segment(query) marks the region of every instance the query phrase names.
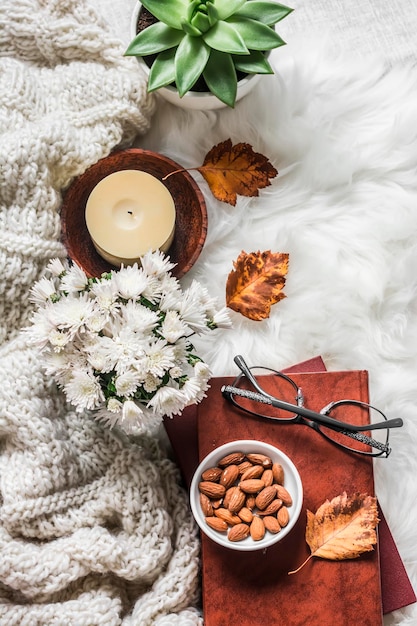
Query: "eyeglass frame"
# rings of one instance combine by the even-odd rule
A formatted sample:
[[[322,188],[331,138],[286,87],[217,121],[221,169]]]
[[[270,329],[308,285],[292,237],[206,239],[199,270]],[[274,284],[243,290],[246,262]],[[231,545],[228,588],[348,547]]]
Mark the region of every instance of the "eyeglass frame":
[[[403,426],[403,418],[393,418],[389,420],[381,410],[363,401],[344,399],[328,403],[320,412],[313,411],[304,407],[304,398],[302,390],[291,378],[282,372],[263,366],[255,366],[249,367],[241,355],[236,355],[234,361],[241,371],[231,385],[223,385],[221,389],[222,395],[237,408],[252,415],[284,424],[300,424],[308,426],[320,434],[333,444],[354,453],[370,457],[387,458],[391,452],[388,442],[390,428],[395,428]],[[296,405],[278,399],[267,392],[261,387],[252,373],[251,369],[262,369],[273,373],[292,385],[296,393]],[[344,404],[349,404],[375,410],[384,418],[384,422],[371,423],[363,425],[356,425],[340,421],[330,417],[326,414],[333,408]],[[287,411],[292,412],[293,416],[286,418],[278,418],[262,414],[243,407],[233,399],[233,395],[243,397]],[[319,427],[321,425],[326,426],[331,429],[368,444],[372,447],[376,447],[380,452],[370,452],[353,449],[328,437]],[[387,429],[387,444],[383,444],[362,433],[370,430]],[[252,384],[257,392],[240,388],[235,385],[245,376]]]

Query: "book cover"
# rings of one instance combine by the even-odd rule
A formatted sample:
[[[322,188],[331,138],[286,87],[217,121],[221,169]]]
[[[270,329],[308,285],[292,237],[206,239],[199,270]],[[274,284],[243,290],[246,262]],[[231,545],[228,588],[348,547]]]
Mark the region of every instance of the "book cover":
[[[350,626],[359,622],[363,626],[376,626],[382,623],[382,601],[378,547],[356,559],[340,561],[331,561],[313,558],[297,574],[289,575],[289,571],[296,569],[311,553],[305,540],[306,510],[315,512],[321,504],[345,492],[349,495],[357,493],[374,495],[373,459],[349,453],[332,445],[319,434],[305,426],[275,424],[261,419],[249,417],[235,409],[221,396],[221,386],[232,379],[214,379],[206,401],[200,405],[198,412],[198,434],[200,459],[221,444],[238,439],[252,439],[263,440],[278,447],[292,459],[301,475],[304,491],[303,509],[296,527],[283,541],[264,551],[242,553],[222,548],[202,534],[202,583],[205,626],[252,626],[264,624],[271,626],[334,626]],[[304,392],[306,406],[318,411],[332,400],[346,398],[368,401],[368,380],[366,371],[352,371],[291,375]],[[279,379],[267,376],[262,382],[268,392],[279,397]]]
[[[383,613],[386,614],[416,601],[416,597],[403,563],[383,513],[380,509],[379,538]],[[167,434],[170,441],[175,459],[179,466],[186,486],[190,485],[193,474],[199,462],[197,418],[199,406],[194,405],[184,410],[182,415],[165,419],[164,423]],[[325,365],[321,357],[315,357],[286,369],[286,372],[309,372],[326,371]],[[203,404],[210,400],[206,399]]]

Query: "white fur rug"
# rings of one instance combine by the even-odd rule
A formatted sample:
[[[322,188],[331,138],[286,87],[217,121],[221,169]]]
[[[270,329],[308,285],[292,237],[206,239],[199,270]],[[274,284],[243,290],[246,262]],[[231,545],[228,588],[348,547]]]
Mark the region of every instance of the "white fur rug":
[[[204,282],[212,294],[224,300],[226,279],[239,252],[271,249],[291,254],[285,293],[288,297],[272,308],[270,319],[256,323],[232,312],[234,328],[200,344],[200,350],[218,375],[235,373],[232,357],[241,352],[249,362],[280,368],[316,355],[322,355],[329,369],[367,369],[370,374],[371,400],[391,417],[402,416],[405,426],[392,434],[393,451],[389,459],[375,461],[377,494],[413,584],[417,590],[417,183],[417,68],[397,66],[387,73],[376,59],[356,63],[315,42],[314,46],[298,41],[272,54],[279,75],[265,78],[258,89],[234,109],[215,113],[185,112],[160,101],[150,132],[137,145],[165,153],[189,168],[201,164],[208,149],[230,136],[233,142],[246,141],[269,158],[280,174],[256,199],[239,198],[236,208],[214,200],[199,173],[194,174],[206,196],[209,214],[209,236],[199,261],[184,281],[195,277]],[[385,617],[385,624],[417,625],[417,604]]]

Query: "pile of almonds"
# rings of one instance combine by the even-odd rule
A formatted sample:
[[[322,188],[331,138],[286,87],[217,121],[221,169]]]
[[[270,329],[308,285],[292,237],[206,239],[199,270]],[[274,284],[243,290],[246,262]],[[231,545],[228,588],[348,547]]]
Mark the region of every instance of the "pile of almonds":
[[[233,452],[222,458],[217,465],[204,471],[199,482],[200,504],[206,523],[216,531],[226,533],[229,540],[234,542],[243,540],[250,535],[254,541],[261,541],[267,531],[276,534],[289,523],[288,507],[292,506],[292,497],[284,486],[284,471],[282,465],[273,461],[266,455],[258,453]]]

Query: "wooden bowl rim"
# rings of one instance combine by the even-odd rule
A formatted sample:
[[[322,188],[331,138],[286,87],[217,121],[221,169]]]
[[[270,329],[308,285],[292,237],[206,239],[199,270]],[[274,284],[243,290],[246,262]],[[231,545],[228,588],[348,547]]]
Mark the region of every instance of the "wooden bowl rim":
[[[206,204],[202,193],[196,181],[184,167],[169,157],[153,151],[141,148],[129,148],[114,151],[93,164],[79,176],[75,178],[64,193],[61,209],[61,238],[67,250],[68,256],[91,277],[97,275],[90,271],[80,259],[79,249],[77,249],[80,239],[80,235],[89,237],[85,221],[79,215],[79,222],[82,232],[72,233],[68,223],[74,220],[69,217],[69,212],[75,210],[84,215],[86,202],[89,195],[94,187],[101,180],[112,173],[126,169],[136,169],[142,171],[148,171],[147,163],[160,162],[163,166],[162,177],[171,171],[182,170],[174,176],[181,176],[183,181],[187,184],[195,198],[195,213],[201,221],[201,230],[198,234],[198,242],[194,249],[184,258],[175,253],[175,248],[173,244],[166,254],[175,265],[172,271],[173,276],[180,278],[191,269],[200,255],[206,239],[208,218]],[[102,272],[118,269],[99,256],[91,242],[88,248],[88,255],[97,263],[103,267]],[[174,239],[174,244],[178,237],[183,240],[187,233],[181,231],[180,223],[176,221],[176,233]],[[176,210],[181,210],[181,206],[177,204],[175,194],[173,194]],[[169,178],[164,183],[171,192]],[[81,195],[81,202],[73,201]],[[131,163],[129,157],[133,157]]]

